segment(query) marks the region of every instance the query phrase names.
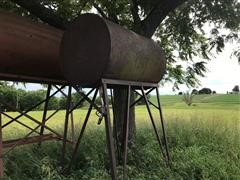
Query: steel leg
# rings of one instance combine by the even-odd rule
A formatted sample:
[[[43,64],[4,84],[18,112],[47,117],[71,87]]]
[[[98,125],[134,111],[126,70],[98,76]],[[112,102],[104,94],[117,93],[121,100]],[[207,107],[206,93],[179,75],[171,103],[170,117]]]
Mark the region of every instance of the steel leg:
[[[73,151],[71,160],[67,169],[66,173],[69,173],[74,162],[76,157],[77,151],[78,149],[82,138],[87,124],[89,118],[93,107],[93,105],[95,102],[96,97],[98,92],[98,89],[96,89],[96,90],[93,97],[92,101],[90,105],[87,113],[83,124],[81,129],[80,134],[76,143],[75,147]]]
[[[161,150],[164,158],[166,159],[166,156],[164,152],[162,143],[160,137],[158,133],[157,128],[154,121],[150,108],[149,103],[148,101],[145,93],[143,87],[141,87],[141,91],[144,98],[145,103],[150,117],[152,125],[154,129],[157,140]]]
[[[110,159],[110,163],[111,173],[112,180],[116,180],[117,178],[116,160],[115,153],[113,137],[112,129],[111,124],[110,116],[109,105],[107,91],[107,86],[104,82],[103,84],[103,94],[104,104],[106,109],[105,120],[106,136],[108,148],[108,154]]]
[[[129,84],[128,88],[127,101],[127,108],[126,117],[124,129],[125,132],[124,137],[124,152],[123,167],[123,178],[124,180],[127,179],[127,156],[128,144],[129,128],[129,117],[130,105],[131,87]]]
[[[161,123],[163,134],[164,140],[166,151],[166,152],[168,163],[170,163],[171,159],[170,160],[170,155],[169,150],[168,143],[166,135],[165,127],[164,122],[162,111],[161,105],[160,102],[160,97],[158,88],[156,88],[157,99],[159,110],[159,112]]]
[[[68,128],[69,112],[71,105],[71,94],[72,88],[70,85],[68,89],[68,94],[66,108],[65,120],[64,127],[63,143],[62,152],[61,161],[61,165],[63,168],[65,161],[66,145],[67,135]]]
[[[2,138],[2,115],[0,111],[0,179],[3,179],[4,172],[3,161],[3,146],[2,141],[3,143]]]
[[[43,135],[44,131],[44,126],[46,122],[46,118],[48,109],[49,100],[50,98],[51,86],[49,83],[48,86],[46,96],[46,100],[44,106],[43,114],[42,119],[42,123],[40,131],[40,136]],[[41,143],[42,143],[40,140],[39,144],[41,147]]]
[[[73,142],[75,142],[75,128],[74,123],[73,110],[70,114],[71,126],[71,134],[72,138],[71,136],[72,143]],[[74,148],[75,144],[73,143],[73,146]]]

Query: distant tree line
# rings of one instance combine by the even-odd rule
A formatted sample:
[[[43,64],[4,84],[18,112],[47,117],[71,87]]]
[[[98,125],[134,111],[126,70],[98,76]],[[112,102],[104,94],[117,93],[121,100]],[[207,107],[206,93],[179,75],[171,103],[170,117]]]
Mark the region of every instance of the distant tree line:
[[[216,94],[216,91],[213,91],[209,88],[203,88],[199,90],[195,89],[192,90],[191,94],[195,95],[200,94]],[[228,92],[227,90],[227,94],[239,94],[239,85],[235,85],[232,90],[233,91]],[[178,95],[183,95],[187,93],[179,92]]]
[[[44,100],[46,95],[46,90],[41,89],[43,90],[28,91],[20,89],[16,89],[15,86],[0,81],[0,101],[3,101],[8,103],[12,108],[1,103],[0,106],[0,111],[14,111],[14,109],[19,109],[22,111],[28,110],[30,108],[34,106],[38,103]],[[49,101],[48,106],[48,110],[65,109],[66,107],[66,97],[62,96],[60,97],[52,97]],[[73,93],[72,96],[72,102],[73,104],[77,104],[80,100],[82,98],[80,94],[78,93]],[[96,99],[95,103],[99,106],[103,105],[102,104],[101,98],[98,96]],[[44,103],[35,108],[32,110],[38,111],[43,110],[44,106]],[[137,105],[141,105],[145,103],[143,98],[137,104]],[[88,104],[83,103],[78,106],[78,108],[79,108],[84,106]],[[146,98],[150,99],[150,94],[148,94]],[[111,106],[111,99],[109,96],[109,102]],[[136,95],[135,99],[136,97],[137,99],[141,96]]]
[[[199,90],[195,89],[192,90],[191,94],[195,95],[200,94],[216,94],[216,91],[213,91],[209,88],[203,88]],[[185,93],[180,92],[177,94],[182,95]]]
[[[5,84],[1,84],[0,87],[0,101],[3,101],[8,103],[11,107],[10,107],[6,105],[0,104],[0,110],[3,111],[14,111],[14,109],[19,109],[22,111],[26,110],[32,107],[38,103],[44,100],[46,95],[46,91],[44,90],[28,91],[20,89],[16,89],[14,86],[10,86]],[[66,105],[66,99],[63,95],[62,97],[53,97],[49,100],[48,109],[49,110],[61,109],[65,109]],[[81,96],[77,93],[73,93],[72,96],[72,100],[73,104],[76,104],[81,98]],[[33,109],[34,110],[43,110],[44,104],[44,103]],[[79,107],[83,107],[83,103],[79,105]]]

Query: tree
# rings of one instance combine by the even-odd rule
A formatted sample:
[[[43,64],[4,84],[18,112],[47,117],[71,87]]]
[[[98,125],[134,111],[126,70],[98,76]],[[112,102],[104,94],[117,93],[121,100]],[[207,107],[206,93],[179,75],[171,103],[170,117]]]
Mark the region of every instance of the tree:
[[[196,94],[194,95],[198,94],[198,90],[194,89],[193,89],[191,93],[192,94]]]
[[[2,101],[6,102],[11,106],[14,108],[10,108],[9,106],[2,104],[0,104],[0,111],[14,111],[14,110],[17,106],[17,90],[12,86],[8,86],[8,84],[7,83],[3,83],[0,87],[0,101]]]
[[[190,94],[188,90],[187,92],[183,94],[183,100],[188,106],[192,106],[191,105],[193,101],[193,98],[195,94],[191,93]]]
[[[101,16],[130,29],[150,39],[154,34],[154,39],[161,44],[165,52],[167,59],[167,73],[162,82],[170,81],[174,84],[174,88],[178,89],[178,84],[185,84],[193,87],[199,84],[198,77],[203,76],[206,70],[205,65],[207,61],[211,58],[210,54],[214,51],[218,52],[222,51],[226,42],[235,40],[239,41],[240,3],[236,0],[166,0],[133,0],[129,1],[125,0],[92,0],[88,1],[66,0],[62,1],[50,0],[45,1],[41,0],[1,0],[0,7],[29,17],[35,20],[44,22],[61,29],[65,29],[68,22],[75,18],[79,14],[95,9]],[[122,123],[125,117],[124,112],[126,108],[126,98],[127,90],[124,89],[120,90],[114,90],[114,104],[116,114],[114,124],[116,144],[121,144],[122,134]],[[130,140],[135,132],[134,109],[130,111]],[[211,30],[207,33],[203,30],[207,23],[211,23]],[[232,53],[237,56],[240,62],[240,50],[237,49]],[[182,61],[187,62],[188,66],[186,68],[179,64]],[[226,34],[219,31],[223,28],[227,29]],[[196,56],[199,56],[203,59],[200,61],[196,61]],[[132,97],[131,102],[135,98],[132,92]]]
[[[78,93],[73,93],[72,96],[72,100],[73,104],[77,104],[82,98],[82,96]],[[83,103],[82,103],[77,107],[79,108],[83,106]]]
[[[59,101],[57,97],[51,97],[49,100],[47,109],[50,110],[54,110],[58,109],[59,105]]]
[[[239,92],[239,85],[235,85],[233,89],[232,88],[232,92],[238,94]]]
[[[38,90],[36,91],[30,91],[23,93],[24,94],[20,97],[19,101],[19,105],[21,110],[26,110],[32,107],[38,103],[44,100],[45,98],[45,91],[43,90]],[[41,110],[43,109],[43,105],[39,105],[38,107],[34,108],[34,110]]]
[[[203,88],[197,92],[200,94],[211,94],[212,92],[210,88]]]
[[[65,109],[66,107],[66,103],[67,105],[66,101],[66,97],[63,96],[59,98],[59,108],[61,109]]]

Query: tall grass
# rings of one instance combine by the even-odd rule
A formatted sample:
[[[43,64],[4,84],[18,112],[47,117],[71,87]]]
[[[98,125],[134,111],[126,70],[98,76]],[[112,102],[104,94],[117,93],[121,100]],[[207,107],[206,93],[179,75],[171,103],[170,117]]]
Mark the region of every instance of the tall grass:
[[[171,168],[166,167],[161,154],[145,109],[142,105],[136,109],[137,119],[137,133],[136,140],[129,151],[128,170],[129,178],[134,179],[234,179],[240,179],[240,125],[239,112],[236,110],[226,110],[220,109],[216,110],[200,109],[172,109],[168,108],[164,109],[164,115],[167,126],[167,131],[171,155]],[[110,179],[109,172],[109,165],[107,155],[105,139],[104,122],[99,126],[97,125],[97,118],[92,115],[78,153],[77,160],[74,168],[69,176],[62,176],[59,162],[61,151],[61,142],[45,142],[41,149],[36,145],[31,145],[19,147],[5,157],[5,174],[7,179],[91,179]],[[16,136],[25,132],[20,126],[16,125],[4,130],[5,137]],[[64,112],[59,112],[61,113],[48,123],[61,132],[63,123]],[[76,120],[76,129],[78,134],[83,119]],[[85,114],[86,110],[75,111],[75,118]],[[68,146],[68,151],[67,158],[70,159],[71,146]],[[40,116],[41,112],[33,112],[32,115],[36,117]],[[157,120],[158,115],[157,111],[153,111],[154,116]],[[118,167],[119,177],[121,177],[121,167]],[[160,129],[160,122],[158,121],[158,128]],[[27,122],[27,118],[21,120]]]

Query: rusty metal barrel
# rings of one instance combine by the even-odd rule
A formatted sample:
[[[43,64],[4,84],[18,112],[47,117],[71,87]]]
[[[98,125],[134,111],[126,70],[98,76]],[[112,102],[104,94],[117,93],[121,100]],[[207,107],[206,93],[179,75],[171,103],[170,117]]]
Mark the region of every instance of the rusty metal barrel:
[[[59,52],[63,31],[41,23],[33,22],[23,17],[15,15],[0,10],[0,79],[3,80],[24,81],[31,82],[44,82],[61,83],[65,81],[63,76],[61,70],[59,62]]]
[[[93,14],[85,14],[78,17],[67,29],[64,33],[61,44],[60,55],[60,60],[64,77],[72,84],[79,84],[90,85],[98,82],[102,78],[146,82],[156,83],[160,81],[165,73],[166,61],[162,49],[152,40],[139,35],[120,26]]]

